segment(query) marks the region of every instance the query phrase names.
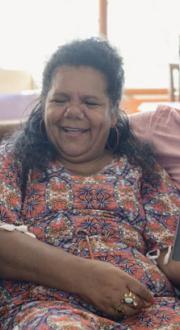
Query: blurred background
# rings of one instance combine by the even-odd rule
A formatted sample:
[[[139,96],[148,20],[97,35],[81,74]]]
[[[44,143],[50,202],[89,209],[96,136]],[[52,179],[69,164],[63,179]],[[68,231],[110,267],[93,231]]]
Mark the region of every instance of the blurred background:
[[[126,78],[124,96],[120,106],[129,113],[139,111],[146,111],[155,107],[157,102],[176,102],[179,107],[179,89],[180,76],[179,72],[180,54],[180,0],[45,0],[0,0],[0,40],[1,44],[0,59],[0,119],[10,120],[23,114],[17,109],[23,107],[37,95],[41,85],[41,77],[43,68],[48,58],[58,46],[74,38],[83,38],[102,35],[108,39],[113,45],[117,47],[124,59]],[[3,112],[9,96],[10,96],[9,107],[14,109],[7,110],[5,116]]]

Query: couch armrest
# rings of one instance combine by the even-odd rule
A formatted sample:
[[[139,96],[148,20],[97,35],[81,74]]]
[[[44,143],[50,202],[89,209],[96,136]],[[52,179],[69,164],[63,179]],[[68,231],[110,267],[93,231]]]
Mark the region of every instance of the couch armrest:
[[[3,137],[10,135],[19,127],[19,121],[11,120],[13,121],[8,120],[10,121],[0,121],[0,141],[1,141]]]

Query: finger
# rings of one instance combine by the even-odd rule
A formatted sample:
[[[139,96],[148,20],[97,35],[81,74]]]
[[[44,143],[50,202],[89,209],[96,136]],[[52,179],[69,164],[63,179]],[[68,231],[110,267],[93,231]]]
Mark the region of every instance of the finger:
[[[138,283],[131,283],[128,287],[129,291],[131,291],[136,295],[142,300],[143,299],[145,304],[148,306],[152,304],[153,302],[153,296],[151,292],[143,285],[141,283],[137,282]]]
[[[128,315],[133,315],[139,312],[144,306],[144,301],[130,291],[126,291],[123,295],[114,306],[114,310],[115,310],[117,314]]]
[[[146,305],[147,303],[141,298],[133,292],[132,291],[128,291],[124,293],[120,301],[120,304],[126,307],[128,307],[133,310],[140,311],[142,309],[147,307]]]
[[[122,301],[124,304],[126,306],[132,309],[139,310],[140,310],[145,307],[145,303],[143,299],[142,299],[137,295],[135,295],[135,294],[131,292],[132,293],[132,297],[133,299],[132,303],[128,304],[127,304],[125,299],[123,297]],[[126,294],[124,294],[124,297],[126,297]]]
[[[140,312],[140,309],[135,309],[123,303],[120,304],[114,308],[117,316],[121,317],[126,316],[131,316],[136,314]]]
[[[116,305],[117,306],[113,305],[107,305],[109,306],[104,307],[106,306],[102,306],[101,309],[105,314],[112,318],[116,320],[118,320],[124,317],[125,315],[122,311],[117,309],[116,307],[118,306]]]

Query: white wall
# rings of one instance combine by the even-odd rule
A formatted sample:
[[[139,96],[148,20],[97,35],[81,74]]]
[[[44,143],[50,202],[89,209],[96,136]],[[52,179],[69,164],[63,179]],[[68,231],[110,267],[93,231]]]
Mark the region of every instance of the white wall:
[[[180,34],[180,0],[109,0],[108,5],[109,16],[108,27],[109,27],[108,34],[110,39],[121,51],[124,58],[126,73],[126,85],[131,88],[134,87],[154,88],[169,87],[169,72],[168,63],[178,62],[178,37]]]
[[[4,67],[29,70],[27,71],[32,71],[37,81],[40,81],[41,73],[44,64],[51,52],[55,50],[57,46],[73,38],[84,37],[94,35],[98,35],[98,0],[0,0],[0,67]],[[108,35],[111,42],[119,48],[124,58],[126,74],[126,87],[133,88],[149,88],[153,87],[161,88],[168,87],[168,62],[178,61],[178,35],[180,35],[180,0],[108,0]]]
[[[61,44],[73,38],[81,38],[98,34],[98,0],[0,0],[0,67],[18,68],[32,71],[38,81],[40,78],[40,74],[49,55]]]

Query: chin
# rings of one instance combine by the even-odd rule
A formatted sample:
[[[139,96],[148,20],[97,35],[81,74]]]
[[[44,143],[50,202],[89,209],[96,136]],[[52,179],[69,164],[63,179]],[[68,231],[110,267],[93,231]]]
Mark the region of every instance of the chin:
[[[82,153],[72,152],[64,153],[62,150],[60,153],[62,158],[66,160],[72,161],[75,162],[84,158],[86,158],[83,152]]]
[[[81,163],[85,162],[90,161],[97,157],[97,156],[83,152],[81,153],[74,152],[70,153],[65,152],[67,153],[62,152],[64,153],[61,152],[60,155],[61,153],[61,158],[71,163]]]
[[[68,158],[73,158],[80,157],[89,153],[90,147],[86,148],[82,148],[80,149],[78,145],[78,143],[75,147],[74,145],[73,148],[61,148],[59,147],[58,149],[60,153],[63,157]]]

